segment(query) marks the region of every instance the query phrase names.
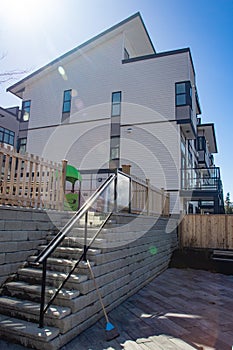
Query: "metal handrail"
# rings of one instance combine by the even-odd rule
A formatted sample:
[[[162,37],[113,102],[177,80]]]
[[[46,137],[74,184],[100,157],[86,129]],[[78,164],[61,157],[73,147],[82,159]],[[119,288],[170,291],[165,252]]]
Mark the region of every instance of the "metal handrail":
[[[76,222],[87,212],[96,200],[113,181],[116,177],[116,174],[114,174],[109,177],[91,196],[83,205],[66,224],[58,233],[54,238],[48,245],[38,256],[35,262],[40,264],[52,254],[53,252],[63,240],[73,227]]]
[[[93,237],[88,245],[84,247],[83,253],[82,253],[80,257],[73,266],[69,273],[68,274],[57,289],[56,291],[49,301],[45,307],[44,306],[43,313],[45,313],[46,312],[61,290],[65,284],[69,279],[72,274],[78,266],[81,261],[87,261],[86,256],[87,253],[93,243],[105,225],[113,213],[114,212],[110,212],[107,217],[98,230]]]
[[[86,260],[86,255],[88,250],[102,229],[109,219],[113,212],[113,210],[109,213],[107,217],[91,240],[88,246],[87,243],[87,219],[88,211],[99,197],[110,184],[114,181],[114,209],[116,210],[117,202],[116,204],[117,196],[117,192],[116,188],[117,184],[117,172],[110,176],[91,196],[66,224],[58,233],[52,240],[48,245],[38,256],[33,264],[37,265],[42,264],[42,272],[41,295],[40,314],[39,325],[40,329],[44,327],[44,315],[47,310],[71,275],[77,267],[81,260]],[[85,228],[84,247],[83,252],[81,256],[74,265],[69,273],[65,278],[49,301],[45,307],[46,274],[47,270],[47,259],[54,251],[65,238],[72,229],[75,224],[84,214],[86,215],[85,220]]]

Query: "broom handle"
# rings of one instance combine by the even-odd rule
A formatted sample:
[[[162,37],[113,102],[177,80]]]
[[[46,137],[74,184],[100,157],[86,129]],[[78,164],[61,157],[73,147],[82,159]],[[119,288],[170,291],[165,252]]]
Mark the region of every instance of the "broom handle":
[[[109,319],[103,303],[102,297],[99,290],[94,274],[89,261],[87,258],[87,263],[91,274],[92,280],[93,278],[94,285],[100,301],[104,314],[105,318],[107,323],[109,323]]]

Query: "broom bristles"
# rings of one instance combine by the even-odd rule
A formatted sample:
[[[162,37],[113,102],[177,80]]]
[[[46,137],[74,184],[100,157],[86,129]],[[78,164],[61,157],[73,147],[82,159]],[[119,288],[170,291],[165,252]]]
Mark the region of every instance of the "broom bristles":
[[[112,340],[119,336],[119,334],[117,328],[115,327],[111,324],[110,325],[114,328],[108,329],[107,330],[107,325],[105,330],[106,340],[108,341]]]

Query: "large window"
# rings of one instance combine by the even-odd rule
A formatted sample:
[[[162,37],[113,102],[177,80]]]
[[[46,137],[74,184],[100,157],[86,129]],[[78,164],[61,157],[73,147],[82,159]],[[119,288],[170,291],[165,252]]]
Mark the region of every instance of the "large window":
[[[21,120],[24,121],[28,121],[30,116],[31,102],[30,100],[26,100],[28,101],[23,101],[22,105]]]
[[[176,106],[190,105],[192,108],[192,89],[190,81],[185,81],[187,82],[182,82],[176,83],[175,87],[176,97]]]
[[[120,91],[118,92],[113,92],[112,95],[112,107],[111,114],[112,118],[114,116],[120,116],[121,112],[121,93]]]
[[[63,107],[62,112],[65,113],[70,113],[71,109],[71,90],[65,90],[64,92],[63,103]]]
[[[14,142],[15,134],[14,132],[2,127],[0,127],[0,143],[3,143],[8,144],[14,146]]]

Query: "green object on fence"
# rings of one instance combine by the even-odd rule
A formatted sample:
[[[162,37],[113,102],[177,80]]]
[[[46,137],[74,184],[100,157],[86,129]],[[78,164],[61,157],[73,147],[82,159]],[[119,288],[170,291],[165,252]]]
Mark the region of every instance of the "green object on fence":
[[[66,168],[66,180],[72,183],[73,185],[77,180],[82,181],[82,177],[79,171],[73,166],[68,164]]]
[[[73,211],[77,211],[79,206],[79,194],[77,193],[75,193],[75,182],[78,181],[82,182],[82,177],[80,173],[74,166],[67,164],[66,169],[66,181],[70,182],[72,185],[72,190],[69,192],[65,194],[64,209],[64,210]]]

